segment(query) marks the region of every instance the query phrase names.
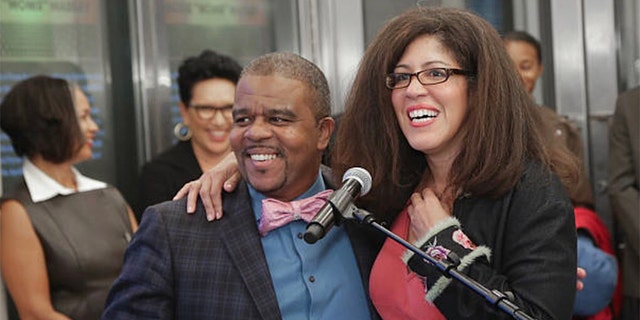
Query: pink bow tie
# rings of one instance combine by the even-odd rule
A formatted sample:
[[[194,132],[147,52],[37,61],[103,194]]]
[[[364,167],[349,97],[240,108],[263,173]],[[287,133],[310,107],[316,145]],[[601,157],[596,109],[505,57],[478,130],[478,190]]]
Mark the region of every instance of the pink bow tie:
[[[269,198],[262,200],[262,214],[258,228],[261,235],[264,236],[270,231],[285,225],[292,221],[302,219],[307,222],[311,221],[315,215],[326,202],[327,199],[334,190],[325,190],[311,197],[291,202],[283,202],[275,199]]]

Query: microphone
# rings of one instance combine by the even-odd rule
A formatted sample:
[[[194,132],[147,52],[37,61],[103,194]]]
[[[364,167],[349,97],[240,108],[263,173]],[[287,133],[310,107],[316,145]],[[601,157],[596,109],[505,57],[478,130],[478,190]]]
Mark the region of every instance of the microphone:
[[[353,207],[353,201],[357,198],[365,195],[370,191],[372,184],[372,178],[368,171],[359,167],[354,167],[347,170],[343,176],[343,186],[339,189],[335,191],[330,195],[325,204],[308,224],[304,235],[304,239],[307,243],[312,244],[324,237],[334,223],[335,215],[344,216],[344,212]]]

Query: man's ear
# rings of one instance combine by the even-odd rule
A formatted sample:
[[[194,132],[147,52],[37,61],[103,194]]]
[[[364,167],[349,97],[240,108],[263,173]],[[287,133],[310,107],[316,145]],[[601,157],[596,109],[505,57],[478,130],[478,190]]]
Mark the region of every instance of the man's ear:
[[[317,146],[319,150],[325,150],[328,145],[334,130],[335,122],[332,117],[328,116],[321,119],[318,122],[319,133],[318,146]]]

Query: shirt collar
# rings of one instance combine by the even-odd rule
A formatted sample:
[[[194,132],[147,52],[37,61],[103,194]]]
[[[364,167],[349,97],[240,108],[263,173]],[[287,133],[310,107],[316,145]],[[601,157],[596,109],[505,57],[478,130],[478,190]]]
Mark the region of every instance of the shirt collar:
[[[58,195],[68,195],[76,192],[75,190],[65,187],[53,179],[27,159],[25,159],[23,163],[23,176],[33,202],[36,203],[48,200]],[[82,192],[105,188],[107,184],[103,182],[89,178],[83,175],[76,169],[72,167],[73,174],[74,174],[78,189],[77,192]]]

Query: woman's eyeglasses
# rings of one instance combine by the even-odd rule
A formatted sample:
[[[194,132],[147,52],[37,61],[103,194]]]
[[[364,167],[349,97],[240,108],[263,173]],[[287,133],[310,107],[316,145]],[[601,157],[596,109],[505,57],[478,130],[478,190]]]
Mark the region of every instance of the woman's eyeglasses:
[[[471,73],[465,70],[450,68],[432,68],[412,73],[391,73],[386,76],[385,83],[388,89],[396,89],[405,88],[409,86],[413,76],[415,76],[419,83],[423,85],[432,85],[446,82],[451,74],[468,75]]]
[[[232,115],[232,110],[233,106],[229,105],[220,107],[209,106],[199,105],[193,105],[189,108],[193,108],[198,118],[204,121],[209,120],[213,118],[217,112],[221,112],[224,117],[230,118]]]

